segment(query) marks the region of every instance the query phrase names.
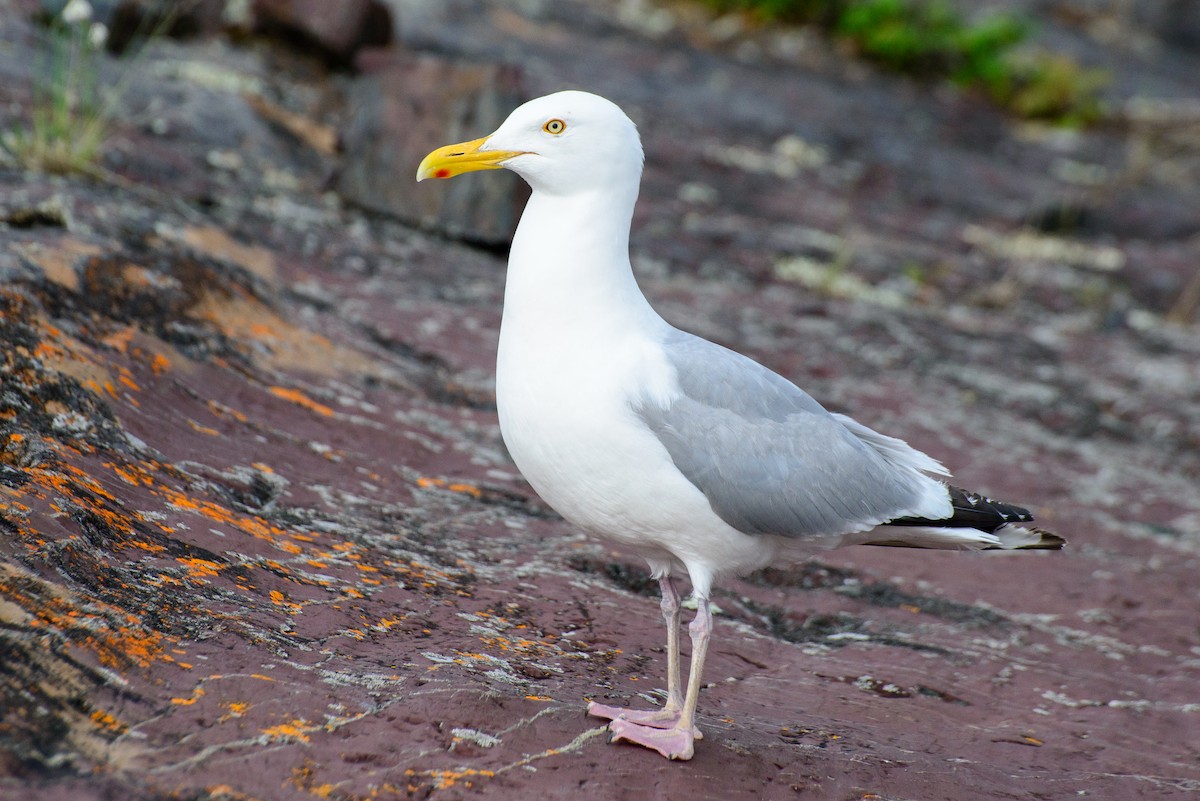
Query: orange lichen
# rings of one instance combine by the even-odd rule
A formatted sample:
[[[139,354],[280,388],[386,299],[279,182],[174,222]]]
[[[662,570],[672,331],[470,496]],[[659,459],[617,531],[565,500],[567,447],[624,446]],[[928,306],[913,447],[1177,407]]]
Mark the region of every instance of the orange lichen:
[[[241,515],[215,502],[194,499],[180,491],[164,486],[160,492],[170,505],[178,509],[197,513],[211,520],[232,526],[257,539],[269,541],[277,545],[287,542],[288,535],[287,531],[266,521],[259,516]],[[284,571],[283,566],[276,562],[267,564]]]
[[[112,715],[102,710],[98,709],[93,711],[89,718],[100,728],[111,733],[122,733],[127,730],[127,726]]]
[[[224,705],[229,711],[219,718],[219,722],[226,722],[229,720],[243,717],[250,708],[251,704],[247,702],[229,702]]]
[[[248,423],[249,417],[243,413],[215,400],[209,400],[206,404],[213,413],[219,416],[228,416],[241,423]]]
[[[35,358],[44,360],[64,355],[64,349],[53,343],[43,340],[36,345],[33,354]]]
[[[236,790],[231,786],[227,784],[218,784],[205,787],[206,797],[212,801],[261,801],[258,798]]]
[[[95,601],[84,602],[49,590],[49,585],[31,583],[15,571],[0,570],[0,596],[22,608],[29,616],[29,627],[60,633],[71,646],[86,648],[95,653],[101,664],[111,668],[122,668],[130,664],[145,667],[156,661],[174,662],[174,658],[165,652],[165,646],[171,641],[166,635],[144,628],[136,617]]]
[[[290,612],[295,613],[301,611],[302,605],[287,600],[285,595],[281,591],[275,590],[270,590],[269,596],[273,604],[286,609]]]
[[[236,240],[223,230],[214,226],[184,226],[178,230],[164,229],[164,236],[183,242],[198,252],[227,262],[231,262],[269,281],[273,281],[278,276],[273,253],[267,248],[260,245],[247,245]]]
[[[462,781],[465,786],[470,787],[474,785],[469,779],[476,777],[491,778],[496,775],[495,771],[483,769],[464,769],[458,770],[444,769],[435,769],[419,771],[410,768],[405,771],[406,776],[425,776],[432,779],[435,789],[447,789]]]
[[[113,667],[119,666],[124,659],[131,660],[140,666],[147,667],[156,659],[174,662],[174,658],[163,653],[164,635],[152,630],[123,626],[116,629],[109,643],[118,652],[102,651],[98,654],[102,662]]]
[[[58,238],[53,245],[38,242],[22,243],[15,245],[17,252],[41,268],[47,279],[63,286],[72,291],[79,291],[80,279],[76,266],[83,258],[101,254],[105,251],[100,246],[69,236]]]
[[[84,509],[100,521],[122,540],[134,532],[126,513],[117,508],[116,498],[94,479],[76,466],[65,463],[54,468],[39,466],[27,471],[31,481],[24,491],[61,508],[64,500],[71,506]],[[67,450],[63,446],[52,443],[60,450]]]
[[[283,387],[273,386],[268,390],[276,396],[310,410],[322,416],[329,417],[334,415],[333,409],[313,400],[298,390]]]
[[[477,499],[482,497],[482,490],[471,484],[460,482],[450,482],[444,479],[422,477],[417,478],[417,486],[424,489],[434,487],[447,489],[451,491],[467,494]]]
[[[189,419],[186,421],[192,429],[200,433],[210,436],[219,436],[220,432],[217,430],[203,425],[193,420]]]
[[[310,741],[309,734],[323,728],[318,725],[312,725],[305,719],[301,718],[261,730],[261,733],[271,740],[295,740],[306,743]]]
[[[88,491],[108,501],[116,502],[116,498],[82,469],[72,464],[61,464],[58,471],[37,468],[33,471],[35,482],[40,479],[42,483],[70,496],[79,495],[74,487],[68,482],[72,481],[82,486]],[[64,472],[70,476],[63,475]]]
[[[127,326],[101,339],[102,343],[123,354],[127,352],[129,343],[138,329],[132,326]]]
[[[108,467],[127,483],[134,486],[142,485],[145,486],[154,486],[154,476],[148,471],[135,464],[118,464],[110,462],[104,462],[103,466]]]
[[[179,697],[170,699],[172,704],[183,706],[189,706],[195,704],[199,699],[205,695],[205,690],[201,687],[196,687],[193,691],[191,696],[186,698],[181,698]]]
[[[220,563],[195,557],[177,557],[176,561],[184,565],[188,568],[189,577],[197,580],[205,578],[216,577],[223,566]]]

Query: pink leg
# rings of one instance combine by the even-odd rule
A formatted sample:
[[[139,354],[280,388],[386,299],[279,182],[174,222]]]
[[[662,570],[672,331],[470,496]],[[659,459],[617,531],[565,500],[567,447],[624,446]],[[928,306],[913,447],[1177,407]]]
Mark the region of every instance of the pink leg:
[[[712,619],[708,598],[697,598],[698,604],[697,613],[689,628],[692,644],[692,652],[687,691],[679,718],[668,728],[647,726],[619,717],[611,721],[612,742],[624,740],[653,749],[668,759],[689,760],[694,754],[694,740],[701,738],[695,723],[695,714],[702,672],[712,629]]]
[[[668,655],[668,669],[667,673],[668,697],[664,707],[657,710],[636,710],[599,704],[594,702],[589,703],[588,711],[590,715],[614,720],[620,719],[644,726],[667,729],[673,727],[679,719],[684,704],[680,687],[680,654],[679,631],[681,619],[679,594],[672,579],[666,575],[659,580],[662,597],[661,604],[662,615],[668,631],[667,651]]]

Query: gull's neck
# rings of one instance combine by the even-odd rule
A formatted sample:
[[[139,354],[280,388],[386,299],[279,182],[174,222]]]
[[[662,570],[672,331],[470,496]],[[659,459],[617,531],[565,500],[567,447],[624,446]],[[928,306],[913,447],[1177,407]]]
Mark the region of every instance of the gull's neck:
[[[611,189],[563,196],[534,191],[522,216],[511,249],[506,284],[500,347],[518,338],[566,335],[589,337],[611,336],[614,332],[648,334],[664,324],[646,300],[636,283],[629,260],[629,232],[637,191],[636,181],[630,189]]]

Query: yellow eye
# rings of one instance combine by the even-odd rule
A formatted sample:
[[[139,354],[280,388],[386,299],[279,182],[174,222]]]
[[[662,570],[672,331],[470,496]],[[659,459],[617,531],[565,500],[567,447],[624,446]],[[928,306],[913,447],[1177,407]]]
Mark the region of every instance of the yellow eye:
[[[563,133],[566,128],[566,123],[560,119],[552,119],[543,124],[543,130],[548,133],[555,135]]]

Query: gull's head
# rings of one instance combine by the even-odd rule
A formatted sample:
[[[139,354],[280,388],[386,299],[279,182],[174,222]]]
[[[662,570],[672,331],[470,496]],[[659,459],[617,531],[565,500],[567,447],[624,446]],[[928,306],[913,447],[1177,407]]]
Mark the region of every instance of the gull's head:
[[[596,95],[579,91],[564,91],[532,100],[515,109],[494,133],[480,139],[439,148],[428,155],[419,165],[416,179],[449,178],[470,171],[507,168],[523,177],[535,191],[564,195],[615,187],[636,189],[643,165],[643,153],[636,126],[616,104]]]

